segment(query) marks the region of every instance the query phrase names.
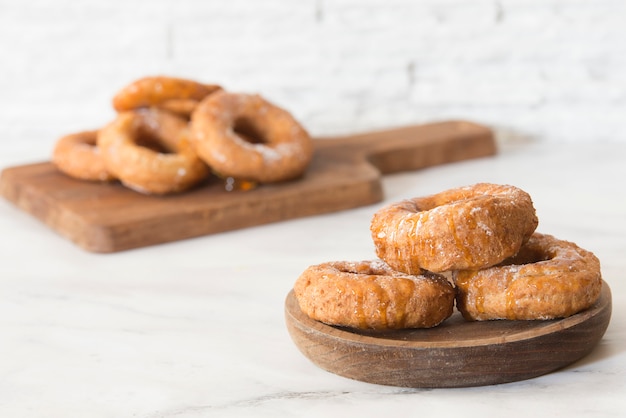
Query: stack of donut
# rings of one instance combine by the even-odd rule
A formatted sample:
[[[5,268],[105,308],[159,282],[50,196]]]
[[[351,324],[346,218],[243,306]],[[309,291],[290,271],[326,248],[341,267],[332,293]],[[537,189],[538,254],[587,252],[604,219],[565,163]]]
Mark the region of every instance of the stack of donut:
[[[331,325],[378,330],[434,327],[451,316],[455,305],[465,319],[471,321],[494,320],[542,320],[568,317],[592,306],[599,299],[602,283],[599,260],[591,253],[570,242],[535,232],[538,221],[531,198],[525,191],[512,186],[481,183],[388,205],[374,214],[370,228],[378,260],[357,262],[332,262],[308,267],[294,284],[294,293],[303,312],[312,318]]]
[[[218,85],[209,85],[190,80],[168,77],[148,77],[137,80],[120,90],[113,98],[113,107],[117,113],[115,120],[102,129],[71,134],[58,140],[53,151],[53,161],[60,171],[74,178],[93,181],[118,181],[131,189],[148,194],[167,194],[186,190],[200,183],[213,173],[232,183],[233,179],[243,184],[270,183],[295,179],[305,172],[313,153],[312,142],[306,130],[285,110],[269,102],[258,95],[227,92]]]

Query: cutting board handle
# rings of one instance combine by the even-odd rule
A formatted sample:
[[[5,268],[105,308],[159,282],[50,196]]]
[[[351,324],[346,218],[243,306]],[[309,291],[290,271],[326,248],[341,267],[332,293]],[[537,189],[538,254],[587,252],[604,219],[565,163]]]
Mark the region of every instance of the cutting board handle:
[[[382,174],[388,174],[405,171],[409,171],[451,162],[492,155],[496,153],[496,145],[493,133],[489,128],[475,123],[464,121],[447,121],[421,125],[404,127],[388,130],[371,132],[343,137],[330,137],[320,138],[316,143],[317,148],[326,155],[331,154],[341,158],[352,158],[369,162]]]

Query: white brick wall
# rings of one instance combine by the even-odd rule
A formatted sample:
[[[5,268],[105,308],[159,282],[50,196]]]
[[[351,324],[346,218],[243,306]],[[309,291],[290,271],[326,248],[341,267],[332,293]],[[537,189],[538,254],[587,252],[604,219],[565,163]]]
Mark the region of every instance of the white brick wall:
[[[495,126],[504,131],[545,141],[626,141],[622,123],[626,116],[626,0],[429,0],[425,1],[407,0],[97,0],[0,0],[0,141],[20,141],[25,156],[45,158],[59,134],[100,126],[113,117],[109,99],[118,88],[138,77],[153,74],[167,74],[220,83],[232,91],[257,92],[292,111],[315,135],[346,133],[451,118],[465,118]]]

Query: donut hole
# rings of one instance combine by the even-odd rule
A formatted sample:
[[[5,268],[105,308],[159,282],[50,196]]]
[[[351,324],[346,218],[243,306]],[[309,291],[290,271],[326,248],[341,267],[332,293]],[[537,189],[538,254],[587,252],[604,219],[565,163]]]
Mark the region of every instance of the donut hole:
[[[247,142],[254,144],[267,143],[267,139],[262,131],[250,118],[244,117],[238,117],[234,122],[233,127],[233,131],[240,137]]]
[[[78,144],[82,144],[85,146],[89,147],[93,147],[97,146],[97,134],[93,134],[95,135],[82,135],[80,139],[75,142]]]
[[[144,128],[140,127],[136,132],[134,136],[134,143],[138,146],[145,148],[158,153],[165,154],[174,154],[176,151],[168,146],[163,140],[163,139],[155,135],[151,132]]]
[[[329,264],[339,273],[343,273],[357,275],[360,277],[367,277],[372,278],[376,276],[387,276],[397,274],[402,275],[402,273],[394,272],[387,265],[377,262],[362,262],[358,263],[350,262],[335,262]]]
[[[519,265],[531,264],[549,260],[553,258],[549,253],[538,248],[522,247],[518,253],[502,262],[500,266]]]

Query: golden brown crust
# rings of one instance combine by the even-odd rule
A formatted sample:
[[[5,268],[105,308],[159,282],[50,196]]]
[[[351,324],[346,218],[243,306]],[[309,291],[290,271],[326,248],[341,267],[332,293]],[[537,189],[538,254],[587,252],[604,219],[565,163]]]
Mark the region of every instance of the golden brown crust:
[[[573,243],[557,239],[553,236],[535,233],[515,257],[510,258],[498,266],[483,270],[452,272],[457,289],[457,307],[467,320],[487,320],[498,319],[521,320],[549,319],[567,317],[590,307],[596,302],[600,295],[602,283],[599,260],[590,252],[582,249]]]
[[[373,216],[370,228],[378,256],[395,269],[410,274],[418,274],[423,269],[436,272],[464,269],[479,269],[495,265],[518,251],[522,244],[526,242],[537,226],[538,222],[531,198],[527,193],[513,186],[481,183],[449,190],[433,195],[411,199],[384,207]]]
[[[307,132],[292,116],[289,112],[270,103],[258,95],[238,94],[221,91],[209,96],[201,102],[192,115],[192,138],[194,146],[200,157],[221,176],[230,177],[263,183],[283,181],[295,178],[303,174],[312,157],[313,151],[312,142]]]
[[[98,130],[91,130],[67,135],[59,139],[55,145],[53,152],[52,160],[59,170],[72,177],[83,180],[98,181],[110,181],[115,180],[115,176],[106,169],[100,150],[97,145],[97,140]]]
[[[187,190],[207,177],[209,173],[208,167],[198,158],[189,143],[188,123],[183,119],[172,114],[155,108],[120,113],[113,122],[101,130],[98,141],[107,169],[120,179],[123,184],[132,189],[146,194],[165,194]]]
[[[113,106],[116,111],[121,112],[147,107],[158,107],[185,116],[189,116],[201,100],[207,96],[221,89],[218,85],[203,84],[196,81],[172,77],[153,76],[139,79],[121,89],[113,98]]]
[[[356,262],[330,262],[312,266],[306,269],[295,283],[294,291],[300,307],[305,314],[314,319],[328,324],[363,329],[380,330],[410,328],[428,328],[438,325],[452,314],[454,302],[454,291],[452,285],[442,276],[430,273],[418,276],[411,276],[394,271],[381,260]]]

